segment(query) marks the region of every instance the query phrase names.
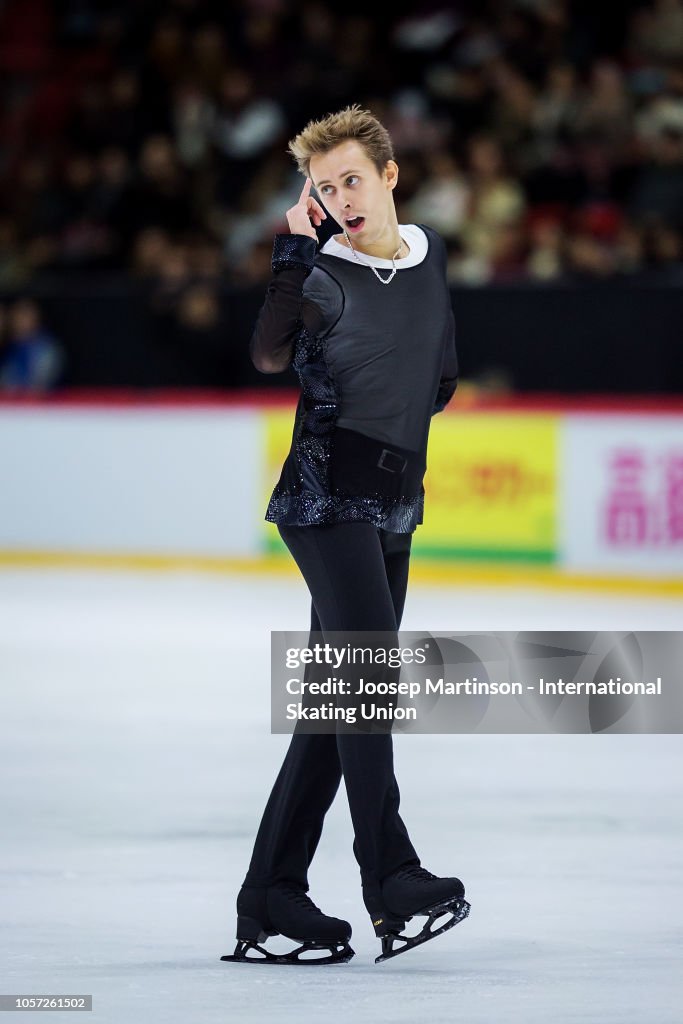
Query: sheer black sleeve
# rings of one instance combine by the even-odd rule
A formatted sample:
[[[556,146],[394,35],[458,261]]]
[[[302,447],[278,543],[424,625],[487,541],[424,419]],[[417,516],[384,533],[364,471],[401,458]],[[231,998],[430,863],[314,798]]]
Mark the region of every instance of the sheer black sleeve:
[[[443,410],[455,393],[457,386],[459,369],[455,344],[455,318],[451,308],[447,330],[445,335],[442,365],[439,386],[435,400],[432,415]]]
[[[443,410],[450,401],[456,390],[458,381],[459,369],[455,343],[456,333],[455,318],[451,307],[449,313],[443,343],[443,353],[439,384],[432,411],[432,415]],[[443,273],[447,284],[448,258],[448,252],[446,244],[441,235],[428,225],[422,224],[418,225],[424,230],[440,249]]]
[[[303,300],[304,283],[313,269],[317,246],[317,239],[301,234],[276,234],[274,242],[271,266],[273,276],[268,284],[265,301],[260,310],[249,345],[249,353],[254,366],[263,373],[282,373],[291,363],[296,338],[302,326],[302,316],[306,316],[306,324],[311,330],[315,328],[317,311],[313,303]]]

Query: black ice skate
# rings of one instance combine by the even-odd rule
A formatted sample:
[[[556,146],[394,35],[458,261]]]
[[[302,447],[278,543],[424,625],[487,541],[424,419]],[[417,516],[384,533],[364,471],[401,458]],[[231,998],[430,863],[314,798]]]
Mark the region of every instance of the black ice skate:
[[[237,944],[234,954],[222,956],[221,961],[272,964],[328,965],[347,962],[355,955],[348,943],[351,935],[351,926],[347,921],[327,916],[317,907],[301,888],[283,882],[267,888],[242,887],[237,899]],[[268,951],[259,943],[279,933],[302,944],[286,953],[278,954]],[[329,951],[327,956],[316,955],[323,950]]]
[[[398,955],[449,930],[468,916],[471,906],[464,898],[464,886],[458,878],[440,878],[417,865],[411,865],[399,870],[385,879],[382,885],[382,899],[385,909],[371,916],[376,935],[382,939],[382,954],[375,959],[376,964]],[[427,920],[420,932],[413,936],[402,935],[401,931],[413,916],[426,916]],[[444,921],[434,928],[435,921],[445,917]]]

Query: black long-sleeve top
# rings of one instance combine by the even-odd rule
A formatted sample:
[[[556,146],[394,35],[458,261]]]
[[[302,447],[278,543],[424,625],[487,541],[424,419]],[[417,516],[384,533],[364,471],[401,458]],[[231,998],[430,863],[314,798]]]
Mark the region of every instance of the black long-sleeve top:
[[[420,263],[398,269],[392,281],[384,286],[369,267],[319,250],[316,238],[293,234],[276,234],[273,251],[272,277],[249,344],[253,365],[264,373],[283,372],[291,363],[299,377],[302,389],[296,411],[291,447],[264,517],[274,523],[302,525],[340,521],[368,521],[393,532],[412,532],[423,519],[426,454],[431,416],[445,407],[456,390],[458,373],[453,312],[446,277],[446,247],[436,230],[419,225],[428,238],[427,254]]]

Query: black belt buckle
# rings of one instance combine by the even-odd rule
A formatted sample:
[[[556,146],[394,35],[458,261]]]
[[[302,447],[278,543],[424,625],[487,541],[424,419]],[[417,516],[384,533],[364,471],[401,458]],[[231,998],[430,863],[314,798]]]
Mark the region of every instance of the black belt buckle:
[[[388,449],[384,448],[377,463],[377,467],[392,473],[403,473],[407,466],[407,459],[395,452]],[[392,458],[394,460],[393,467],[391,463]]]

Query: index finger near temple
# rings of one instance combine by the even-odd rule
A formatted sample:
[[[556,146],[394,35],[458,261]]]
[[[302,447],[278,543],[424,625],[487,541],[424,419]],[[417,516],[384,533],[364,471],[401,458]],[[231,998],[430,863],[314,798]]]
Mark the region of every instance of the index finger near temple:
[[[307,177],[304,184],[300,197],[300,202],[307,198],[310,192],[311,182],[312,184],[310,177]]]

